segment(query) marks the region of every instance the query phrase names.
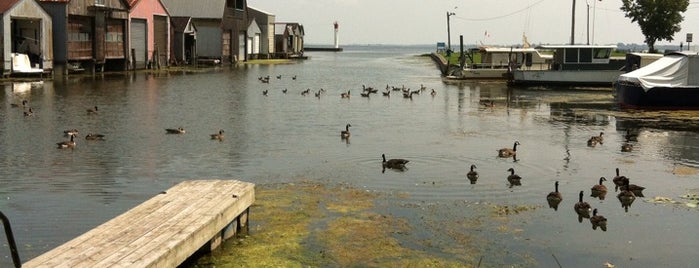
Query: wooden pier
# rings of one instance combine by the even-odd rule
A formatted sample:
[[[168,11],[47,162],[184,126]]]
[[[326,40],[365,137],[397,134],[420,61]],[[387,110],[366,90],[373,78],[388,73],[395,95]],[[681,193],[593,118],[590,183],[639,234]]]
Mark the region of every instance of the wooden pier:
[[[233,180],[193,180],[180,183],[130,210],[74,239],[25,263],[22,267],[176,267],[199,250],[210,250],[215,248],[224,240],[235,235],[238,231],[246,230],[249,208],[255,199],[254,184]]]

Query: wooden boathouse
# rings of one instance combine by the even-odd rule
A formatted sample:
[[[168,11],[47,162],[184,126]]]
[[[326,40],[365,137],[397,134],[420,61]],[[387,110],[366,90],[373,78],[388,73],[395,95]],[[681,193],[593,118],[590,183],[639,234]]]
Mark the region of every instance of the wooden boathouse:
[[[193,180],[180,183],[148,200],[132,209],[68,242],[25,263],[22,267],[176,267],[198,251],[215,249],[224,240],[237,234],[237,232],[247,230],[249,208],[255,199],[254,184],[235,180]]]

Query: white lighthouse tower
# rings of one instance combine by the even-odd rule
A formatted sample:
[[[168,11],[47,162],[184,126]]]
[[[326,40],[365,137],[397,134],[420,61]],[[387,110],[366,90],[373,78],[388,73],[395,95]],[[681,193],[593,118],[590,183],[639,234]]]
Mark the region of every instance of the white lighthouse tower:
[[[335,21],[333,25],[334,25],[334,47],[335,49],[339,49],[339,32],[338,34],[339,29],[339,25],[337,21]]]

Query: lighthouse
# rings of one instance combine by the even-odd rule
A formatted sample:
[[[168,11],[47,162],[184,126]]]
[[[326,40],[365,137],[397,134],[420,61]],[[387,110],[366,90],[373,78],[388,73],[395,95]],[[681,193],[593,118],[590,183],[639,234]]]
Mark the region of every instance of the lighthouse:
[[[338,34],[339,29],[339,25],[337,21],[336,21],[333,23],[334,27],[334,47],[335,49],[339,49],[339,32]]]

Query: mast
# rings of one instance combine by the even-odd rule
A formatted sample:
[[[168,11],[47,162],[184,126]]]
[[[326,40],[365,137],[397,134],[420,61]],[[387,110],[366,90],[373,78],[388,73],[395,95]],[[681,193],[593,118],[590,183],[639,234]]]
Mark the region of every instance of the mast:
[[[575,43],[574,39],[575,25],[575,6],[576,0],[573,0],[572,9],[572,14],[571,31],[571,35],[570,39],[571,43],[569,44],[574,45]]]

